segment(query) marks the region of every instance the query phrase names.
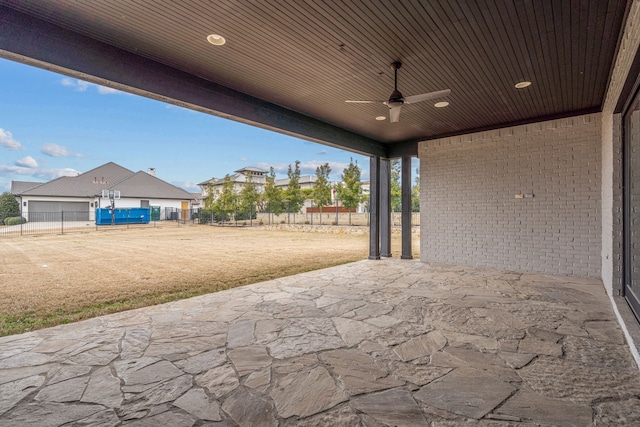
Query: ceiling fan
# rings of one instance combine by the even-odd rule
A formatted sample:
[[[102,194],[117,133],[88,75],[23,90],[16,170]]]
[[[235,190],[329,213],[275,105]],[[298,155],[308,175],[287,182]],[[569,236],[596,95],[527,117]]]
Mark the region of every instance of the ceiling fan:
[[[399,61],[391,63],[391,66],[394,71],[394,90],[391,94],[388,100],[347,100],[346,103],[362,103],[367,104],[376,103],[380,103],[388,106],[389,112],[390,122],[395,123],[399,121],[400,112],[403,105],[416,103],[432,99],[440,98],[448,96],[452,92],[448,89],[427,93],[404,97],[397,88],[398,76],[398,69],[400,69],[403,64]]]

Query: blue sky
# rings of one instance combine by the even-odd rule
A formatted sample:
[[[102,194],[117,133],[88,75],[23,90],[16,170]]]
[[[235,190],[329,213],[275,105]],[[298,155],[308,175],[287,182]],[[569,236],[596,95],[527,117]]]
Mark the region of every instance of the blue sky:
[[[299,159],[303,175],[314,174],[318,165],[328,162],[332,169],[331,179],[337,181],[352,157],[361,166],[363,181],[368,179],[368,157],[276,133],[84,82],[61,75],[0,58],[0,192],[9,191],[11,181],[47,181],[63,175],[73,176],[112,161],[135,172],[154,167],[159,178],[190,191],[200,191],[196,184],[212,177],[220,178],[245,166],[274,167],[278,177],[286,177],[287,166]]]

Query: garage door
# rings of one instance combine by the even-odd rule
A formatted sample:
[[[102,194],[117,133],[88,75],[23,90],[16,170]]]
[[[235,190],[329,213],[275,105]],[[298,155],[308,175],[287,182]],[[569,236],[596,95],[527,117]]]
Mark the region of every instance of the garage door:
[[[70,202],[48,201],[28,201],[28,221],[30,222],[61,221],[64,214],[64,221],[89,221],[89,202]]]

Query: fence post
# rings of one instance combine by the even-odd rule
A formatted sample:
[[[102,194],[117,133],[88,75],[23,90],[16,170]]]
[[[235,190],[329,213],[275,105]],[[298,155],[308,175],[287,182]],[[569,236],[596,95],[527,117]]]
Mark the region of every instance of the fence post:
[[[335,196],[336,210],[336,226],[338,225],[339,221],[339,212],[338,203],[338,199],[337,192]]]
[[[61,211],[61,234],[64,234],[64,211]]]
[[[314,209],[313,204],[314,206],[313,199],[311,202],[311,225],[313,225],[313,219]]]
[[[288,218],[287,222],[288,220],[288,225],[290,225],[290,200],[287,200],[287,208]]]

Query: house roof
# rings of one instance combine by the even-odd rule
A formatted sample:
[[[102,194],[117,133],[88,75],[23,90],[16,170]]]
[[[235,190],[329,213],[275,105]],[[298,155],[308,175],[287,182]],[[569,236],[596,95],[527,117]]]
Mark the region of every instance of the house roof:
[[[304,175],[299,177],[299,184],[315,183],[317,181],[317,177],[314,175]],[[288,186],[289,182],[289,178],[285,178],[281,179],[277,179],[274,184],[277,186]]]
[[[28,196],[73,197],[95,197],[100,195],[103,189],[111,189],[120,191],[121,197],[173,199],[192,200],[191,194],[184,190],[147,173],[142,171],[135,173],[113,162],[110,162],[74,177],[61,177],[24,190],[18,195]]]
[[[29,190],[30,189],[43,184],[42,182],[20,181],[11,181],[11,188],[10,190],[11,194],[15,195],[19,195],[25,191]]]
[[[199,183],[196,185],[203,187],[201,186],[205,186],[209,184],[212,184],[218,180],[217,178],[213,177],[209,179]]]
[[[387,158],[417,154],[417,142],[452,135],[601,111],[616,51],[622,42],[621,30],[633,0],[528,1],[416,0],[346,2],[342,0],[294,0],[193,2],[164,0],[150,2],[53,0],[26,1],[0,0],[0,55],[104,85],[314,141]],[[387,105],[346,103],[345,100],[387,100],[394,88],[392,61],[402,61],[398,74],[398,89],[406,96],[451,89],[448,97],[403,106],[399,123],[389,123]],[[217,31],[228,41],[225,46],[213,46],[205,38]],[[516,82],[532,81],[528,88],[515,89]],[[447,108],[435,108],[435,101],[449,101]]]
[[[247,166],[240,169],[230,176],[231,181],[235,183],[242,183],[246,182],[246,176],[245,172],[253,172],[263,174],[269,172],[263,169],[251,166]],[[210,179],[202,182],[196,185],[205,186],[209,184],[216,185],[222,185],[224,181],[224,178],[217,178],[213,177]],[[253,183],[260,184],[255,182]]]
[[[247,172],[253,172],[263,174],[265,174],[269,172],[263,169],[251,166],[247,166],[249,167],[245,167],[234,172],[240,173]]]
[[[151,175],[146,172],[140,171],[120,182],[110,188],[120,191],[121,197],[142,198],[171,199],[191,200],[194,197],[189,192]]]
[[[110,162],[74,177],[61,177],[27,190],[21,195],[44,196],[77,197],[93,197],[100,194],[103,189],[113,189],[114,184],[132,176],[135,173],[115,163]]]

